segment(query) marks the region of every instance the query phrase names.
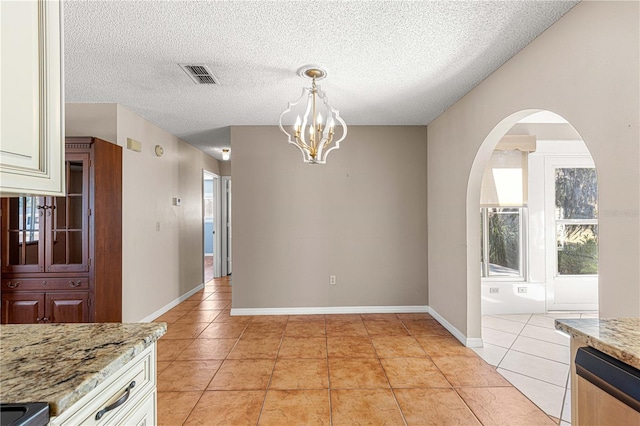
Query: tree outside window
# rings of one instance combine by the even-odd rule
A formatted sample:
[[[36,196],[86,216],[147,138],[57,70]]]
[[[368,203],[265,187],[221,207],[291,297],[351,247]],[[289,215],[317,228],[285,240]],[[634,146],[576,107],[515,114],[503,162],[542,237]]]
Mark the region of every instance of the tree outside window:
[[[557,275],[592,275],[598,273],[598,195],[596,170],[592,168],[557,168],[555,176],[556,245],[557,251]]]

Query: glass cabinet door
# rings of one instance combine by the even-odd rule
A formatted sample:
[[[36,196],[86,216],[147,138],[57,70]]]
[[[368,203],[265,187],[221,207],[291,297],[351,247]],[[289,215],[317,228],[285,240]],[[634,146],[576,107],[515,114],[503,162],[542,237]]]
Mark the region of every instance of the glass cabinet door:
[[[89,214],[88,209],[89,165],[88,154],[68,153],[65,160],[66,182],[66,197],[51,197],[47,199],[50,207],[47,211],[47,235],[48,239],[46,247],[46,272],[88,271],[88,238]]]
[[[7,198],[2,200],[2,219],[3,223],[2,248],[2,272],[44,272],[44,232],[45,202],[44,197],[30,196],[26,197]]]
[[[89,244],[89,153],[67,153],[65,162],[66,184],[66,197],[22,197],[2,199],[2,272],[8,273],[31,272],[88,272]]]

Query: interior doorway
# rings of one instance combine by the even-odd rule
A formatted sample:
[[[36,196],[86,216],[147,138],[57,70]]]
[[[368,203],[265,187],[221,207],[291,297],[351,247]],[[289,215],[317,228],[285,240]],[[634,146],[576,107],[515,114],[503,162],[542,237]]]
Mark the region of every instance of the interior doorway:
[[[598,199],[596,170],[587,146],[575,128],[563,118],[551,112],[530,110],[517,113],[503,121],[513,119],[510,126],[504,126],[502,131],[489,134],[474,162],[474,168],[480,161],[484,170],[475,173],[480,181],[478,209],[467,205],[468,216],[474,214],[479,220],[479,245],[478,250],[480,258],[480,277],[481,315],[516,314],[533,314],[560,311],[598,311],[598,226],[597,211]],[[474,186],[470,179],[469,191]],[[468,242],[474,237],[468,235]]]
[[[202,194],[203,202],[203,260],[203,282],[206,283],[217,277],[220,277],[220,260],[221,256],[220,249],[220,234],[219,225],[220,210],[219,177],[213,173],[203,170],[203,190]]]

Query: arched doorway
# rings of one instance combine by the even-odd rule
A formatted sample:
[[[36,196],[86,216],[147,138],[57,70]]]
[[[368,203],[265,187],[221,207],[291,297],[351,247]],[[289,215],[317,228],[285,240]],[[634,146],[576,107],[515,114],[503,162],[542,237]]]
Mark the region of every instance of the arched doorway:
[[[551,416],[570,422],[569,357],[569,338],[554,332],[555,317],[593,315],[574,312],[592,311],[598,307],[598,217],[598,197],[595,167],[588,148],[575,128],[563,118],[549,111],[528,110],[514,114],[502,120],[484,141],[474,161],[467,191],[467,223],[468,259],[480,260],[480,268],[468,266],[469,307],[480,305],[480,317],[467,319],[482,325],[480,329],[484,347],[474,350],[525,395]],[[472,230],[478,225],[478,234]]]
[[[467,189],[467,275],[469,326],[477,329],[483,311],[491,310],[491,313],[535,313],[559,310],[597,310],[597,190],[594,164],[586,145],[575,128],[561,117],[549,111],[537,110],[523,110],[506,117],[487,135],[474,160]],[[487,241],[496,226],[504,228],[508,224],[512,237],[501,249],[510,252],[502,266]],[[503,194],[497,194],[500,175],[506,184],[504,188],[514,187],[514,181],[521,179],[520,201],[503,202]],[[508,163],[525,151],[522,170],[495,165],[501,161]],[[523,148],[522,136],[533,137],[533,147]],[[567,191],[571,185],[583,186],[578,191]],[[575,202],[588,199],[587,205],[576,206]],[[501,149],[496,155],[496,149],[500,144]],[[508,150],[519,151],[510,155]],[[487,178],[492,184],[486,185]]]

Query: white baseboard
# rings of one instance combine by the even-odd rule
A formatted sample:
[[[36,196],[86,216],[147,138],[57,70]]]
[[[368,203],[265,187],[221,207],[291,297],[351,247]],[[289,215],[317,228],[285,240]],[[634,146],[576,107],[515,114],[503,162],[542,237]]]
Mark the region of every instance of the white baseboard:
[[[151,322],[171,309],[190,297],[196,293],[204,288],[204,283],[203,283],[181,296],[175,299],[171,302],[155,312],[139,321],[141,323]]]
[[[482,338],[467,338],[466,341],[466,346],[470,348],[480,348],[484,347]]]
[[[422,306],[357,306],[335,307],[306,307],[284,308],[231,308],[231,316],[239,316],[243,315],[247,316],[264,315],[302,315],[325,314],[356,314],[379,313],[429,313],[429,306],[424,305]]]
[[[467,338],[466,336],[439,314],[431,307],[429,312],[433,318],[437,321],[451,333],[455,337],[463,344],[467,347],[472,348],[478,348],[483,347],[483,343],[481,338]]]
[[[391,313],[428,313],[462,343],[466,346],[472,348],[476,348],[483,347],[483,343],[481,338],[468,338],[433,309],[426,305],[414,305],[410,306],[356,306],[334,307],[302,307],[280,308],[231,308],[231,316],[283,315],[346,314]],[[157,318],[204,288],[204,284],[201,284],[163,307],[152,314],[139,321],[140,322],[150,322]]]

